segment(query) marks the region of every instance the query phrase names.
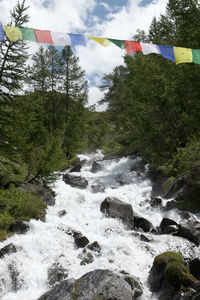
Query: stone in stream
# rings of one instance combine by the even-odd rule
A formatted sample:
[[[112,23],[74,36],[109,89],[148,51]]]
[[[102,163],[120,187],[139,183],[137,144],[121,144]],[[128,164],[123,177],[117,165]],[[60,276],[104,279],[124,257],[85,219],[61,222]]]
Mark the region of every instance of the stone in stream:
[[[122,221],[128,228],[129,229],[133,229],[134,227],[134,215],[133,210],[131,205],[120,200],[114,197],[108,197],[101,203],[100,210],[101,212],[106,214],[106,216],[114,218],[118,218],[122,220]]]
[[[91,170],[89,170],[93,173],[96,173],[102,169],[100,164],[94,161],[92,164]]]
[[[189,262],[190,273],[199,280],[200,280],[200,259],[198,258],[196,258],[194,259]]]
[[[143,230],[145,232],[150,232],[153,228],[154,230],[154,228],[151,222],[144,218],[139,216],[134,216],[134,229],[139,229],[139,228]]]
[[[15,245],[11,243],[7,245],[0,249],[0,259],[4,257],[6,255],[13,254],[11,253],[16,253],[17,251],[17,249]]]
[[[63,280],[67,278],[68,274],[68,270],[63,267],[57,260],[56,262],[52,264],[50,268],[48,270],[48,283],[51,287],[52,286],[56,284],[59,283]]]
[[[182,255],[178,253],[168,251],[170,252],[165,252],[155,257],[152,268],[151,268],[148,280],[150,287],[151,291],[157,294],[159,300],[178,300],[182,299],[189,300],[194,300],[193,296],[199,293],[200,289],[200,282],[194,277],[190,274],[188,266],[184,262]]]
[[[115,300],[130,300],[137,299],[142,293],[142,286],[139,280],[129,275],[116,273],[109,270],[97,269],[92,271],[85,274],[81,277],[76,280],[72,279],[63,281],[52,289],[41,296],[38,300],[70,300],[74,299],[79,300]]]
[[[178,231],[178,225],[174,220],[167,218],[163,218],[160,224],[160,229],[161,233],[165,234],[169,233],[170,229],[169,231],[169,227],[172,229],[173,228],[169,226],[175,226],[174,227],[174,230],[171,231],[175,232],[173,231]]]
[[[78,232],[74,232],[73,235],[75,243],[78,248],[84,248],[88,243],[89,245],[89,241],[87,237],[83,235],[81,234],[83,233]]]
[[[191,218],[187,220],[182,220],[179,224],[179,229],[177,234],[176,235],[187,239],[192,242],[198,246],[200,243],[200,222],[192,218]]]
[[[66,174],[63,175],[63,181],[67,184],[73,187],[75,187],[81,189],[86,189],[88,185],[88,183],[86,179],[80,176],[77,176],[66,173]]]
[[[8,230],[11,232],[17,233],[20,234],[25,234],[29,229],[29,225],[26,223],[22,221],[17,221],[13,223],[9,226]]]

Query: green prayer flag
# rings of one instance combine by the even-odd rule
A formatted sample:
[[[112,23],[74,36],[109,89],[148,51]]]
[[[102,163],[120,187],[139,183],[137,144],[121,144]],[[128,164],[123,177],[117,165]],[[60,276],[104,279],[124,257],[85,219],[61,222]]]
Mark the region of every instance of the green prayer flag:
[[[196,50],[192,49],[193,62],[196,64],[200,64],[200,50]]]
[[[117,46],[123,49],[124,49],[124,40],[111,39],[109,38],[107,39]]]
[[[19,27],[19,29],[21,32],[22,36],[24,40],[28,40],[30,41],[37,42],[34,31],[32,28],[29,28]]]

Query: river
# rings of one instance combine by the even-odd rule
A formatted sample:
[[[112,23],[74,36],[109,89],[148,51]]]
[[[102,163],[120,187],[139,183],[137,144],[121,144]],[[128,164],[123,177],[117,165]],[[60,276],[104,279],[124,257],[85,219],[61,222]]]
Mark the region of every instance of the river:
[[[52,187],[56,193],[56,205],[47,208],[46,222],[30,220],[30,229],[25,235],[15,235],[0,244],[1,248],[12,242],[17,248],[18,252],[6,256],[0,260],[0,300],[35,300],[50,288],[47,283],[48,271],[55,262],[65,268],[69,278],[77,278],[89,271],[96,269],[109,269],[115,271],[123,270],[139,278],[143,286],[144,290],[141,300],[158,299],[150,292],[147,282],[148,274],[156,255],[169,250],[178,251],[185,257],[200,257],[200,249],[183,238],[166,235],[156,235],[145,233],[151,242],[142,242],[135,231],[127,230],[120,220],[105,217],[100,211],[100,205],[107,196],[116,197],[132,205],[134,212],[152,222],[154,226],[158,226],[164,216],[179,222],[181,217],[177,210],[167,211],[151,207],[149,202],[152,186],[150,180],[143,174],[138,175],[135,171],[130,171],[133,164],[137,162],[140,158],[124,157],[117,159],[104,160],[100,151],[89,155],[80,155],[86,162],[79,173],[72,174],[85,177],[89,183],[88,189],[83,190],[71,187],[62,180],[62,174]],[[90,242],[97,241],[101,248],[101,253],[95,253],[93,263],[81,265],[80,255],[83,251],[75,246],[73,237],[65,233],[69,229],[79,231],[88,238]],[[101,170],[95,174],[90,172],[92,161],[98,161],[101,166]],[[106,188],[104,192],[93,193],[91,186],[97,184]],[[15,291],[13,291],[13,276],[11,276],[11,269],[17,279],[15,283]],[[67,214],[61,217],[59,215],[60,210],[66,210]]]

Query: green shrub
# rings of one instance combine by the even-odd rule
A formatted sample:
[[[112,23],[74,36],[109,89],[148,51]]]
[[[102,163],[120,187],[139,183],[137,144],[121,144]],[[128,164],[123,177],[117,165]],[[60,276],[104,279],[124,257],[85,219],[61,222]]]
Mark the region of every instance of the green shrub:
[[[44,220],[45,214],[46,204],[39,199],[35,196],[27,193],[11,185],[11,188],[7,190],[0,190],[0,229],[7,229],[12,222],[16,220],[30,220],[31,218]]]

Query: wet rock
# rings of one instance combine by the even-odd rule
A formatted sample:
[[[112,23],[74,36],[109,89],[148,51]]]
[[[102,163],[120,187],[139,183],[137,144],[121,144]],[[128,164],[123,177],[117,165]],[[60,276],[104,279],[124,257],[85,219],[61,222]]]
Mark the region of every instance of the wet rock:
[[[150,229],[153,229],[153,226],[151,222],[144,218],[139,216],[135,216],[134,219],[134,228],[137,229],[141,228],[144,232],[148,232],[152,230]]]
[[[83,235],[81,234],[83,233],[78,232],[74,232],[73,235],[75,242],[76,246],[79,248],[84,248],[88,243],[89,245],[89,241],[87,237]]]
[[[173,225],[177,227],[175,227],[177,231],[178,229],[178,225],[174,220],[167,218],[163,218],[160,224],[160,229],[161,233],[165,234],[168,229],[166,229],[170,227],[169,226]]]
[[[126,184],[126,182],[127,184],[126,179],[123,174],[117,174],[114,178],[116,182],[120,184],[122,186]]]
[[[87,188],[88,184],[87,180],[84,178],[80,176],[77,176],[71,175],[67,173],[63,175],[63,181],[67,184],[73,187],[74,187],[78,188],[83,189]]]
[[[78,158],[77,158],[72,162],[71,162],[69,166],[70,170],[70,172],[80,172],[83,165],[84,165],[85,161],[86,160],[81,160]]]
[[[135,299],[142,294],[142,287],[138,279],[132,277],[124,279],[129,275],[121,275],[108,270],[98,269],[87,273],[80,278],[76,280],[66,280],[57,285],[52,289],[48,292],[41,296],[38,300],[70,300],[74,299],[81,300],[90,300],[94,299],[103,300],[120,300],[131,300]]]
[[[146,235],[141,234],[140,236],[140,240],[144,242],[150,242],[150,239],[145,236]]]
[[[17,292],[22,286],[23,281],[19,280],[19,271],[17,269],[16,263],[13,261],[12,263],[8,265],[8,269],[11,280],[11,288],[13,292]]]
[[[102,169],[100,164],[94,161],[92,164],[91,170],[89,170],[93,173],[96,173]]]
[[[11,243],[7,245],[0,249],[0,258],[2,258],[6,255],[13,254],[11,253],[16,253],[17,251],[17,249],[15,245]]]
[[[48,282],[50,286],[52,286],[58,283],[67,278],[68,274],[68,270],[63,267],[59,262],[56,262],[49,268],[48,273]]]
[[[114,218],[118,218],[122,220],[122,221],[129,229],[133,229],[133,216],[134,216],[132,207],[131,205],[120,200],[116,198],[112,197],[108,197],[101,203],[100,210],[101,212],[106,214],[106,216]]]
[[[177,234],[178,230],[178,226],[174,225],[170,225],[168,226],[164,229],[163,234],[170,234],[174,235]]]
[[[200,280],[200,259],[198,258],[196,258],[194,259],[189,262],[189,266],[190,272],[193,276],[199,280]]]
[[[169,202],[168,200],[164,208],[164,209],[169,210],[176,208],[177,202],[176,200],[170,200]]]
[[[182,176],[181,176],[173,181],[169,186],[164,194],[164,198],[168,199],[174,197],[176,197],[176,193],[178,198],[178,191],[181,195],[181,191],[179,190],[185,191],[185,185],[187,184],[187,180],[189,176],[190,175],[186,174]]]
[[[145,164],[142,160],[138,160],[136,161],[132,164],[132,165],[130,169],[130,172],[136,172],[139,177],[140,175],[145,173]]]
[[[100,253],[101,251],[101,247],[100,247],[98,242],[96,241],[94,241],[94,242],[88,245],[87,246],[88,249],[92,251]]]
[[[29,229],[29,225],[26,223],[21,221],[17,221],[13,223],[9,226],[8,230],[11,232],[14,232],[20,234],[25,234]]]
[[[192,242],[198,246],[200,242],[200,222],[197,221],[191,218],[191,219],[186,220],[182,220],[179,224],[179,229],[177,235],[187,239]]]
[[[151,197],[150,205],[153,207],[159,207],[162,203],[162,199],[159,197]]]
[[[187,298],[190,291],[190,297],[194,293],[200,289],[200,282],[193,277],[189,272],[189,268],[184,264],[183,257],[179,253],[173,252],[165,252],[155,257],[153,265],[150,271],[149,278],[148,278],[150,286],[152,292],[157,292],[159,300],[177,299],[194,299],[192,298]]]
[[[92,263],[94,261],[94,257],[93,257],[92,253],[88,252],[89,253],[85,252],[87,253],[83,253],[78,256],[81,260],[80,265],[84,265]]]
[[[55,198],[52,193],[50,189],[48,189],[41,185],[37,185],[26,183],[24,184],[22,184],[19,188],[24,191],[28,193],[33,194],[39,198],[45,203],[50,206],[54,206],[55,204]]]
[[[61,217],[65,216],[67,214],[66,210],[62,210],[58,212],[58,216]]]
[[[91,189],[93,193],[100,193],[98,192],[103,193],[105,191],[105,187],[101,185],[95,184],[97,185],[91,185]]]
[[[185,211],[179,211],[179,215],[184,219],[188,219],[191,218],[191,214],[189,212]]]

